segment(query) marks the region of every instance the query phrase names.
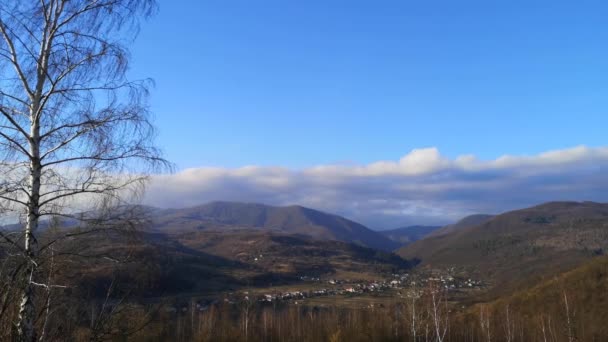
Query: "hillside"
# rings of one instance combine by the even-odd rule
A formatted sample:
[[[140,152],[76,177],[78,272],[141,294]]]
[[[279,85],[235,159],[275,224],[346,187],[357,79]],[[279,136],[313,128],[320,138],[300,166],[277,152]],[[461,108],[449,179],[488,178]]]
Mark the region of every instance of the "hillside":
[[[509,212],[497,216],[482,224],[462,229],[445,235],[429,237],[400,249],[398,254],[406,258],[419,258],[423,266],[434,268],[457,267],[491,284],[491,293],[500,294],[532,284],[554,274],[571,269],[592,257],[603,254],[608,248],[608,205],[590,202],[552,202],[526,209]]]
[[[354,244],[333,240],[325,241],[312,239],[308,237],[260,231],[242,230],[227,234],[215,231],[209,231],[189,232],[176,234],[170,237],[189,249],[199,251],[245,265],[256,274],[260,272],[279,276],[284,279],[295,279],[301,276],[329,276],[339,274],[343,277],[349,277],[349,274],[360,276],[372,276],[381,273],[389,273],[397,269],[404,269],[410,266],[407,262],[396,255],[391,253],[379,251]]]
[[[315,240],[308,237],[272,232],[243,229],[229,232],[205,230],[201,231],[184,231],[165,233],[145,233],[136,241],[122,240],[118,235],[114,237],[105,235],[88,237],[73,248],[97,255],[129,255],[129,261],[121,265],[120,281],[144,296],[154,296],[172,294],[222,292],[250,286],[254,287],[298,283],[302,277],[353,279],[378,279],[400,270],[409,269],[412,265],[395,254],[335,240]],[[114,265],[105,265],[101,259],[91,259],[87,271],[82,276],[81,285],[88,293],[103,294],[103,288],[110,283]]]
[[[434,245],[435,243],[443,240],[443,236],[473,227],[486,222],[492,218],[492,215],[484,215],[481,214],[477,215],[472,215],[464,218],[453,224],[447,225],[433,231],[424,237],[413,242],[406,246],[402,246],[397,253],[404,253],[415,258],[422,258],[427,259],[430,252],[429,247]]]
[[[473,326],[477,326],[479,321],[479,312],[483,310],[494,321],[490,331],[496,332],[497,337],[510,331],[520,331],[526,334],[524,340],[541,340],[554,339],[558,340],[603,341],[608,334],[608,327],[605,323],[608,317],[608,257],[603,256],[594,258],[570,271],[558,275],[531,287],[488,303],[479,304],[469,308],[464,316],[459,318]]]
[[[430,233],[427,237],[432,237],[445,235],[464,229],[479,225],[486,222],[491,219],[494,215],[477,214],[475,215],[471,215],[464,218],[453,224],[447,225],[440,228]]]
[[[218,230],[249,229],[269,231],[306,236],[319,240],[335,240],[358,244],[372,248],[388,251],[394,250],[400,245],[377,232],[375,232],[360,224],[342,217],[299,206],[277,207],[251,203],[214,202],[191,208],[158,210],[152,213],[152,220],[155,230],[163,232],[197,230]]]
[[[386,237],[398,243],[402,246],[406,244],[414,242],[419,240],[427,236],[441,227],[439,226],[409,226],[405,227],[382,231],[378,232]]]

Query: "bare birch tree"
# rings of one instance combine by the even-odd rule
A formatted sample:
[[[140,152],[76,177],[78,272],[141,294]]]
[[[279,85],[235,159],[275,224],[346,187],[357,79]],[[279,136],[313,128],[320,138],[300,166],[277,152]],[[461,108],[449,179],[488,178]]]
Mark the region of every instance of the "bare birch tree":
[[[565,289],[562,289],[563,300],[564,306],[564,310],[566,321],[566,334],[569,342],[571,342],[576,340],[574,333],[573,324],[571,314],[571,309],[569,305],[568,297]]]
[[[446,291],[442,288],[440,284],[430,283],[428,290],[430,299],[429,308],[429,316],[432,320],[434,331],[436,341],[440,342],[444,341],[449,327],[449,320],[447,304]]]
[[[506,305],[505,312],[505,318],[504,322],[505,336],[507,342],[512,342],[514,339],[514,332],[515,328],[513,323],[511,321],[509,306],[508,302]]]
[[[492,340],[491,325],[490,315],[491,316],[489,308],[486,305],[482,304],[479,307],[480,311],[479,316],[481,331],[481,338],[486,340],[487,342],[491,342]]]
[[[412,284],[412,289],[407,293],[407,297],[410,299],[409,308],[411,312],[410,327],[410,331],[412,338],[414,342],[417,340],[417,328],[419,324],[419,320],[418,318],[419,314],[416,309],[417,301],[421,296],[421,291],[417,290],[415,281]]]
[[[95,222],[95,230],[105,228],[106,216],[101,218],[89,213],[96,213],[99,205],[110,206],[120,205],[125,197],[141,189],[151,168],[166,164],[152,143],[154,130],[150,122],[146,102],[149,80],[133,81],[126,78],[129,56],[126,46],[136,37],[139,21],[156,10],[154,0],[2,0],[0,7],[0,214],[21,219],[22,229],[0,232],[0,239],[18,252],[23,261],[19,270],[23,280],[19,283],[20,297],[16,327],[19,341],[32,341],[36,339],[35,316],[35,287],[45,282],[37,271],[42,253],[53,245],[56,240],[40,244],[37,238],[39,225],[48,217],[64,217],[70,220]],[[86,210],[88,215],[74,215]]]

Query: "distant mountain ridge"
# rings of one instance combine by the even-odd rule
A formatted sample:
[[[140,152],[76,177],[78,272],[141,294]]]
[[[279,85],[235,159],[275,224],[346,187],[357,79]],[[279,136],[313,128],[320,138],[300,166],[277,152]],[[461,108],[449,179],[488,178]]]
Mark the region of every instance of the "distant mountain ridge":
[[[414,226],[410,226],[387,230],[378,231],[383,235],[392,240],[398,243],[402,246],[406,244],[414,242],[419,240],[427,236],[437,230],[443,227],[439,226],[423,226],[418,225]]]
[[[195,207],[180,209],[163,209],[152,213],[152,220],[155,230],[190,230],[194,229],[217,230],[242,229],[244,228],[300,235],[325,240],[335,240],[359,244],[363,246],[389,251],[401,246],[385,236],[358,223],[347,219],[343,217],[296,205],[283,207],[272,206],[256,203],[224,202],[217,201]]]

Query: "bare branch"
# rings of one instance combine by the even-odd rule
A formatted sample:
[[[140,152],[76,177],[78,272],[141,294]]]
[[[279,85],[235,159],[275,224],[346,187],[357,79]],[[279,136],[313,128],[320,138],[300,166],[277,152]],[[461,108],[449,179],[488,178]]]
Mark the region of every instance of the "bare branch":
[[[36,286],[47,288],[68,288],[68,286],[52,284],[45,284],[39,283],[32,281],[31,283]]]
[[[23,134],[24,137],[29,138],[29,136],[27,132],[12,118],[11,114],[7,112],[4,108],[0,107],[0,114],[1,112],[4,116],[14,127],[16,129]]]
[[[33,97],[33,92],[30,87],[27,78],[23,72],[17,57],[17,51],[15,47],[12,39],[9,35],[8,31],[3,20],[0,17],[0,32],[2,35],[9,48],[11,56],[10,60],[18,75],[20,80],[22,83],[25,90],[30,96],[30,98]]]

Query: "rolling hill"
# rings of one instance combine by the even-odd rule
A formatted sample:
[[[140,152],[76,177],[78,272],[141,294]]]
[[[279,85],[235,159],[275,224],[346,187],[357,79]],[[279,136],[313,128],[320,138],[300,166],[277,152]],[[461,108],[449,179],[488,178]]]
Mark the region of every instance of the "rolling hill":
[[[589,202],[552,202],[529,208],[505,213],[494,217],[483,223],[442,235],[428,237],[400,249],[397,253],[403,257],[420,259],[422,266],[433,268],[459,267],[491,284],[491,288],[496,294],[527,286],[558,273],[574,268],[592,257],[603,254],[608,248],[608,204]]]
[[[335,240],[358,244],[372,248],[388,251],[394,250],[399,244],[383,235],[360,224],[342,217],[299,206],[277,207],[253,203],[213,202],[205,205],[182,209],[161,209],[151,212],[154,229],[161,232],[199,230],[213,230],[217,231],[250,229],[305,236],[320,240]]]
[[[240,274],[234,274],[240,278],[247,272],[251,279],[275,278],[284,280],[297,279],[301,276],[338,276],[342,278],[372,276],[381,273],[389,273],[397,269],[408,269],[411,265],[407,262],[393,253],[380,251],[355,244],[332,240],[315,240],[305,236],[301,236],[263,231],[241,230],[227,234],[215,231],[200,231],[171,234],[170,239],[180,244],[189,250],[201,252],[221,258],[242,265],[247,265],[246,269],[237,270]]]
[[[125,239],[122,235],[95,234],[81,239],[72,251],[98,256],[81,261],[87,271],[70,277],[76,279],[82,292],[101,297],[104,290],[116,277],[122,288],[129,288],[144,297],[151,297],[184,293],[214,293],[248,287],[260,287],[301,282],[300,277],[334,278],[360,280],[381,278],[401,270],[406,270],[414,266],[393,253],[380,251],[355,244],[332,240],[315,240],[309,237],[259,230],[241,229],[228,232],[207,230],[176,231],[164,233],[143,232],[136,240]],[[104,256],[111,256],[113,260],[125,255],[127,261],[117,265]]]

